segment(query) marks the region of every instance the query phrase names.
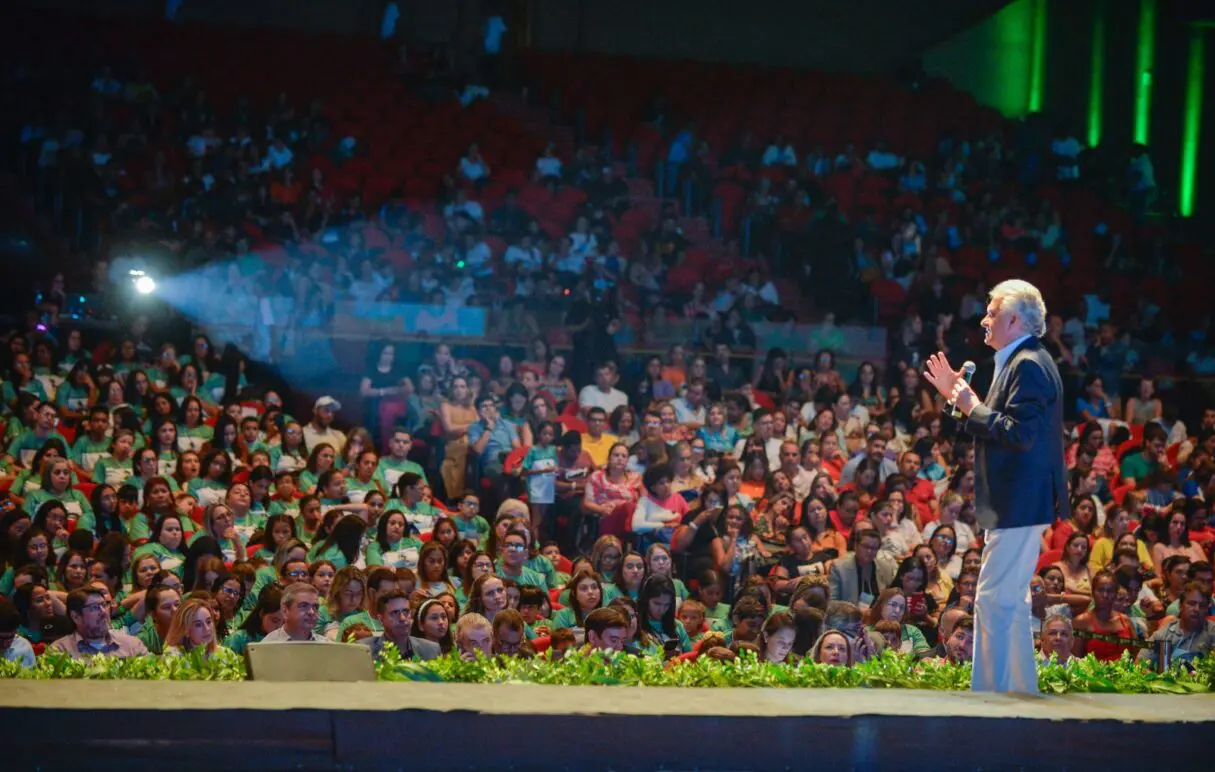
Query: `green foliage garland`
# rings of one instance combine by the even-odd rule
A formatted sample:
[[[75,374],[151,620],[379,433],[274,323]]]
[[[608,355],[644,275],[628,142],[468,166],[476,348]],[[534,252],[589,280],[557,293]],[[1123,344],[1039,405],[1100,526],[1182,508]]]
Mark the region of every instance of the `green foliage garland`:
[[[661,660],[616,654],[584,655],[575,651],[562,659],[550,659],[547,655],[531,659],[501,658],[465,661],[453,655],[426,662],[404,661],[392,645],[386,645],[377,668],[378,680],[394,682],[410,681],[489,684],[510,683],[684,687],[891,688],[954,691],[969,690],[970,665],[956,666],[933,661],[917,662],[890,651],[852,668],[819,665],[804,661],[794,665],[774,665],[761,662],[750,651],[729,662],[703,658],[669,667]],[[46,652],[31,670],[0,659],[0,678],[117,680],[234,681],[246,679],[244,658],[223,649],[208,659],[199,652],[179,657],[141,657],[125,659],[98,656],[86,661],[74,660],[61,652]],[[1193,671],[1178,667],[1162,675],[1127,658],[1113,662],[1100,662],[1090,657],[1063,666],[1053,663],[1039,666],[1040,691],[1052,694],[1080,693],[1185,694],[1208,692],[1215,686],[1215,657],[1199,660]]]

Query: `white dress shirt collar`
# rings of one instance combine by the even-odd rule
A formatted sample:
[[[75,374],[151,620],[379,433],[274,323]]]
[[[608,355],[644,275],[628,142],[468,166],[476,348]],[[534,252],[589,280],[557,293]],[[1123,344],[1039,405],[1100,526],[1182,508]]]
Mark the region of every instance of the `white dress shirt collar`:
[[[997,350],[994,356],[995,368],[994,366],[993,382],[998,378],[1011,355],[1020,345],[1033,336],[1026,334],[1019,337],[1010,343]]]

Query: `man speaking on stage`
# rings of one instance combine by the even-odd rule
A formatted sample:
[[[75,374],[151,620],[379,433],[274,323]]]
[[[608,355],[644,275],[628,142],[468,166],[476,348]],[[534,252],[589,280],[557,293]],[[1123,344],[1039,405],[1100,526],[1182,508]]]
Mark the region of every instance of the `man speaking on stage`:
[[[992,384],[984,401],[974,393],[963,370],[954,370],[940,351],[926,361],[926,379],[960,411],[962,428],[976,438],[975,459],[976,520],[987,531],[975,601],[976,613],[972,690],[1038,694],[1036,663],[1031,630],[1030,584],[1039,554],[1042,533],[1055,519],[1068,517],[1068,496],[1063,444],[1061,378],[1051,356],[1038,341],[1045,331],[1045,304],[1038,289],[1023,280],[1007,280],[993,287],[982,324],[986,344],[996,351]]]

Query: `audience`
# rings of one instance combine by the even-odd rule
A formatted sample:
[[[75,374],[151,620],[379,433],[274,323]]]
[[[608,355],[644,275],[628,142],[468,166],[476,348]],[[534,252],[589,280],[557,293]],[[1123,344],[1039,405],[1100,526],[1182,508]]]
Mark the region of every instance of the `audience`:
[[[29,314],[6,332],[2,359],[5,453],[0,468],[0,652],[27,667],[49,648],[77,658],[245,650],[249,642],[358,641],[379,658],[389,642],[407,659],[610,652],[672,660],[752,651],[769,663],[818,662],[847,668],[887,648],[957,664],[973,658],[973,602],[985,535],[975,522],[973,447],[919,378],[924,356],[941,348],[956,363],[979,356],[976,319],[986,301],[987,264],[1018,258],[1075,267],[1076,307],[1055,302],[1047,342],[1066,374],[1071,516],[1045,535],[1034,590],[1043,659],[1157,657],[1161,641],[1176,663],[1207,655],[1215,644],[1211,608],[1215,411],[1165,377],[1175,365],[1197,373],[1204,329],[1182,329],[1147,295],[1115,304],[1101,273],[1082,261],[1094,238],[1118,255],[1120,216],[1101,223],[1070,219],[1072,188],[1035,198],[1033,185],[1006,176],[1004,134],[935,137],[935,154],[880,140],[841,148],[799,146],[798,137],[742,138],[722,157],[693,122],[680,123],[664,155],[667,188],[685,180],[693,206],[741,192],[710,229],[668,198],[647,209],[655,181],[625,178],[600,149],[541,142],[521,161],[492,136],[436,153],[435,166],[381,184],[370,128],[319,101],[297,115],[286,93],[262,110],[243,95],[227,104],[191,80],[150,85],[108,66],[79,81],[91,110],[21,114],[22,184],[49,184],[73,206],[74,269],[47,277]],[[836,322],[872,322],[874,308],[889,331],[889,356],[859,362]],[[1059,135],[1047,184],[1084,185],[1083,156],[1072,137]],[[132,270],[156,271],[173,311],[133,301]],[[404,312],[408,340],[371,343],[350,309],[378,324]],[[818,317],[813,352],[791,348],[773,328]],[[1141,217],[1155,192],[1146,151],[1137,155],[1133,201]],[[366,367],[345,386],[327,375],[366,349]],[[806,257],[802,288],[770,257]],[[1166,267],[1127,257],[1127,272],[1157,280]],[[854,202],[854,186],[878,192]]]

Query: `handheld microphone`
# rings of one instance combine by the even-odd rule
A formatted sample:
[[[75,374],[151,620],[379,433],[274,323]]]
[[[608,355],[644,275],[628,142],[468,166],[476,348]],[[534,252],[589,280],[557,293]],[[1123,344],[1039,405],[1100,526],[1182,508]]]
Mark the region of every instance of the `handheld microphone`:
[[[963,363],[961,368],[964,382],[969,385],[977,369],[976,363],[968,360]],[[958,409],[953,400],[946,403],[951,417],[956,421],[962,421],[964,418],[962,411]]]

